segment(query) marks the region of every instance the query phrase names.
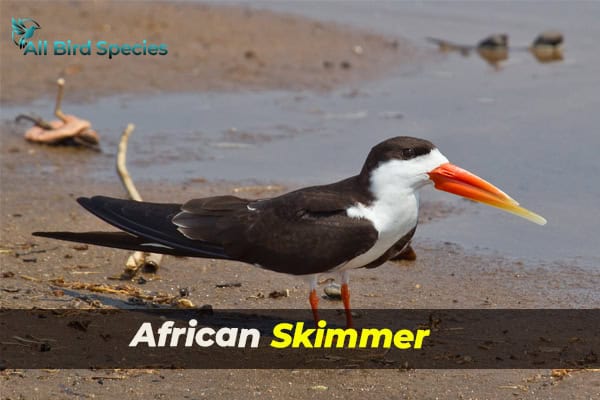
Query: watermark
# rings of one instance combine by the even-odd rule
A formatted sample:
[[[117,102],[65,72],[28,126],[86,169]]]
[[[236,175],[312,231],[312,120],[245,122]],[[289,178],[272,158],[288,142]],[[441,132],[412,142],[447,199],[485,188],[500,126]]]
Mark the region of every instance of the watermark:
[[[23,55],[36,56],[100,56],[112,59],[117,56],[164,56],[168,54],[168,45],[164,43],[153,43],[145,39],[134,42],[114,43],[104,40],[92,41],[91,39],[81,42],[77,42],[70,39],[56,40],[50,41],[46,39],[42,39],[34,40],[35,32],[41,29],[41,24],[32,18],[12,18],[11,20],[12,29],[11,38],[14,44],[21,50]]]

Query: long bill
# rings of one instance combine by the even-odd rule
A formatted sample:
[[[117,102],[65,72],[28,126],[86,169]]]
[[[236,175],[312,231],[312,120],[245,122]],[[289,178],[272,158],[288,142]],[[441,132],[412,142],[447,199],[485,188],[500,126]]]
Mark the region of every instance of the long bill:
[[[507,211],[540,225],[545,225],[547,221],[541,216],[520,206],[518,202],[490,183],[464,169],[450,163],[446,163],[429,172],[429,177],[434,183],[436,189],[448,192]]]

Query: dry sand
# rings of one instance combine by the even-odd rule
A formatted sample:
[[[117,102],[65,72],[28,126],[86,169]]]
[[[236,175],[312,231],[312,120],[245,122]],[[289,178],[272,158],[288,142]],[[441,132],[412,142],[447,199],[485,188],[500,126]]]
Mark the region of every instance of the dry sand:
[[[6,56],[17,49],[8,41],[1,42],[2,101],[22,102],[53,90],[53,82],[59,72],[67,74],[75,94],[86,100],[101,94],[182,90],[282,88],[326,89],[342,82],[376,76],[384,69],[382,59],[397,62],[413,53],[403,42],[345,28],[271,13],[200,5],[166,5],[147,7],[139,3],[127,3],[118,8],[101,3],[68,3],[60,12],[41,3],[2,2],[2,16],[36,16],[49,36],[71,34],[76,38],[90,34],[111,38],[148,34],[150,39],[159,37],[173,46],[173,57],[151,62],[131,60],[47,60],[42,68],[23,58]],[[8,399],[86,398],[260,398],[385,398],[530,399],[599,398],[600,386],[597,372],[574,371],[561,379],[552,377],[550,370],[416,371],[388,370],[97,370],[5,370],[0,373],[0,397]],[[0,306],[5,307],[85,307],[109,300],[119,305],[128,299],[117,296],[100,296],[87,292],[57,295],[49,281],[56,278],[94,283],[114,283],[106,278],[121,273],[128,252],[95,247],[83,249],[72,244],[31,237],[34,230],[104,230],[106,225],[83,211],[73,199],[88,194],[125,195],[118,182],[94,182],[86,179],[88,152],[70,149],[35,146],[24,142],[10,124],[0,126],[1,159]],[[553,265],[538,265],[467,253],[451,244],[419,242],[418,231],[414,245],[419,258],[414,262],[389,263],[376,270],[356,271],[352,283],[354,306],[364,308],[484,308],[569,307],[586,304],[585,291],[594,289],[594,282],[585,282],[585,271]],[[157,274],[145,274],[146,283],[130,282],[144,290],[177,293],[182,286],[190,290],[189,299],[197,305],[210,304],[216,308],[306,308],[307,292],[304,283],[292,277],[263,271],[244,264],[168,257]],[[143,197],[155,201],[180,201],[197,196],[231,193],[236,183],[194,183],[138,182]],[[424,207],[424,219],[445,217],[438,204]],[[289,288],[290,296],[276,299],[256,295]],[[364,45],[366,56],[356,56],[351,46]],[[241,282],[240,287],[216,288],[216,283]],[[105,165],[111,169],[114,160],[95,154]],[[323,307],[341,308],[340,302],[322,301]],[[130,27],[123,23],[133,18],[140,24]],[[345,60],[352,62],[349,70],[338,66]],[[325,68],[322,62],[331,60],[333,67]],[[115,66],[127,72],[114,74]],[[254,196],[275,194],[252,192]],[[50,22],[60,17],[61,24]]]
[[[98,95],[139,92],[144,93],[157,93],[161,91],[233,90],[246,89],[303,89],[326,90],[340,84],[375,76],[404,59],[412,57],[413,51],[406,42],[348,28],[295,17],[276,15],[270,12],[231,7],[218,7],[196,4],[122,2],[118,4],[106,1],[86,2],[16,2],[3,0],[0,4],[4,18],[31,16],[43,26],[35,38],[50,41],[71,39],[73,43],[104,40],[110,43],[140,43],[145,39],[150,43],[167,43],[169,52],[167,56],[117,56],[111,59],[98,56],[25,56],[10,40],[2,40],[0,48],[2,88],[0,102],[27,101],[53,91],[56,78],[62,74],[69,82],[69,95],[92,101]],[[363,51],[355,51],[358,45]]]

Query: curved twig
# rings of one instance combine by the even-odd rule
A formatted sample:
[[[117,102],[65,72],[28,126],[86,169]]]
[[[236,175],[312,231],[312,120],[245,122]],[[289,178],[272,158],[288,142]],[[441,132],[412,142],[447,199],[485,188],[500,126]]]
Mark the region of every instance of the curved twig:
[[[141,196],[137,190],[128,172],[126,165],[126,156],[128,141],[129,137],[135,128],[134,124],[129,123],[125,129],[122,134],[120,142],[118,146],[117,163],[117,171],[127,192],[132,200],[138,201],[142,201]]]
[[[134,184],[126,166],[126,155],[129,137],[135,128],[134,124],[129,123],[122,134],[120,142],[118,146],[117,163],[117,171],[126,190],[132,200],[138,201],[142,201],[142,198]],[[155,271],[159,268],[163,255],[154,253],[147,253],[136,250],[128,259],[126,263],[126,269],[122,275],[123,278],[130,279],[143,267]]]

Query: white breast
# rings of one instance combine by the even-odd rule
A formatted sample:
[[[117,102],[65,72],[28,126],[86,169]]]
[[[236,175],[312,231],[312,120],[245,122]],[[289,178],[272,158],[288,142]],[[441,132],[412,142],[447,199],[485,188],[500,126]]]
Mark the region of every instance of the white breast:
[[[369,207],[359,204],[352,207],[347,210],[347,215],[354,218],[365,218],[372,222],[378,233],[378,237],[373,247],[366,252],[343,264],[337,267],[336,270],[345,270],[362,267],[376,260],[405,235],[416,226],[418,215],[418,198],[415,192],[412,196],[404,196],[402,200],[395,204],[381,200],[375,202]]]
[[[371,172],[370,181],[370,191],[375,199],[369,206],[359,203],[347,209],[347,216],[354,218],[364,218],[370,220],[378,233],[378,238],[373,247],[366,252],[337,267],[338,270],[345,270],[362,267],[376,260],[399,240],[416,226],[418,218],[419,201],[418,190],[430,182],[428,172],[440,165],[448,162],[447,158],[440,153],[436,148],[428,154],[408,160],[393,159],[381,164]]]

